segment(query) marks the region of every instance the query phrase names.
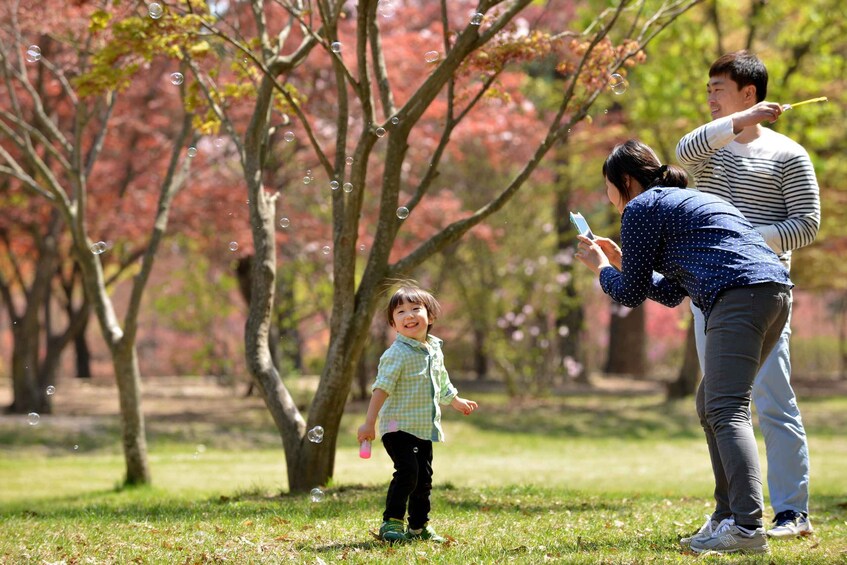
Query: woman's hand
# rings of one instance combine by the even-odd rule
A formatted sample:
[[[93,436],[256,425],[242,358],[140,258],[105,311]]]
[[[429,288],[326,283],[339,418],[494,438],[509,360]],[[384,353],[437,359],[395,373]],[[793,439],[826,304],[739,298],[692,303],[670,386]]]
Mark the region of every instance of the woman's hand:
[[[604,237],[595,236],[594,241],[606,256],[610,264],[617,269],[621,271],[621,265],[622,255],[620,247],[612,240]]]
[[[610,261],[597,241],[594,241],[582,235],[577,236],[579,242],[576,257],[596,274],[599,274],[602,269],[608,266],[612,266]]]

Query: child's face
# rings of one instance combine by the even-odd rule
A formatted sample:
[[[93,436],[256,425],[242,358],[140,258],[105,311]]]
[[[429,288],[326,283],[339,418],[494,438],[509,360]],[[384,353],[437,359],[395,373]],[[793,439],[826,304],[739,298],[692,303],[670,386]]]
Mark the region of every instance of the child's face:
[[[426,342],[428,327],[431,321],[426,308],[423,304],[405,302],[397,306],[393,312],[392,321],[392,325],[398,333],[408,338],[417,340],[422,342]]]

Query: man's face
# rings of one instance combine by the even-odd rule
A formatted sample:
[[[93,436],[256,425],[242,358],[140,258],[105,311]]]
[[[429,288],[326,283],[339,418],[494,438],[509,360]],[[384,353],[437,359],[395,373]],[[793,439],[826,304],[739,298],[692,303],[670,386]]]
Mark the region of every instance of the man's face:
[[[755,86],[749,85],[741,88],[727,75],[717,75],[710,78],[707,84],[708,102],[712,119],[722,118],[751,107],[756,103]]]

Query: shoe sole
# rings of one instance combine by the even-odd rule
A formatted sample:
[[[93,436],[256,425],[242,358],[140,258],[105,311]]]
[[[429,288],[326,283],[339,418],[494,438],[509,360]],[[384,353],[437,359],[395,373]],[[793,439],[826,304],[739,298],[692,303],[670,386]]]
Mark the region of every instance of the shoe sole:
[[[814,531],[812,530],[805,530],[800,532],[785,534],[772,534],[769,532],[766,533],[767,536],[772,539],[783,539],[803,537],[809,536],[813,535]]]
[[[733,549],[713,548],[701,548],[689,547],[690,550],[698,554],[700,554],[712,552],[724,554],[737,553],[768,553],[771,548],[767,545],[759,548],[737,548]]]

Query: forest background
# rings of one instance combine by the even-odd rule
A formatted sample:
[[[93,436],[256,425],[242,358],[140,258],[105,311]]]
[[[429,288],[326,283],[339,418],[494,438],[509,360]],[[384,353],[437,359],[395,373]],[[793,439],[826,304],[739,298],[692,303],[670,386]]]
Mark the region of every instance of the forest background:
[[[381,1],[359,3],[220,2],[203,3],[153,4],[39,3],[24,10],[15,1],[2,9],[0,288],[0,383],[13,389],[12,412],[49,414],[51,390],[67,379],[117,380],[120,391],[128,482],[147,482],[140,383],[161,376],[213,375],[224,385],[263,396],[286,448],[291,488],[308,488],[332,476],[334,442],[318,455],[300,450],[316,421],[336,429],[348,397],[365,398],[380,355],[392,338],[381,310],[388,284],[409,277],[435,292],[445,309],[434,333],[445,339],[448,369],[454,379],[501,382],[510,395],[543,395],[604,373],[667,384],[670,396],[690,394],[696,381],[687,304],[671,310],[651,303],[632,310],[609,303],[587,270],[573,260],[575,238],[566,211],[581,210],[596,233],[615,237],[618,219],[606,200],[600,165],[614,143],[639,136],[673,164],[676,141],[709,117],[704,85],[710,62],[724,52],[750,47],[766,62],[771,75],[768,99],[788,103],[825,95],[830,102],[797,107],[771,126],[802,144],[813,158],[821,190],[823,221],[816,243],[794,254],[793,377],[797,383],[839,382],[847,376],[847,294],[842,257],[847,240],[844,224],[844,94],[847,8],[835,0],[769,2],[454,2]],[[308,411],[293,405],[284,382],[317,374],[322,385]]]

